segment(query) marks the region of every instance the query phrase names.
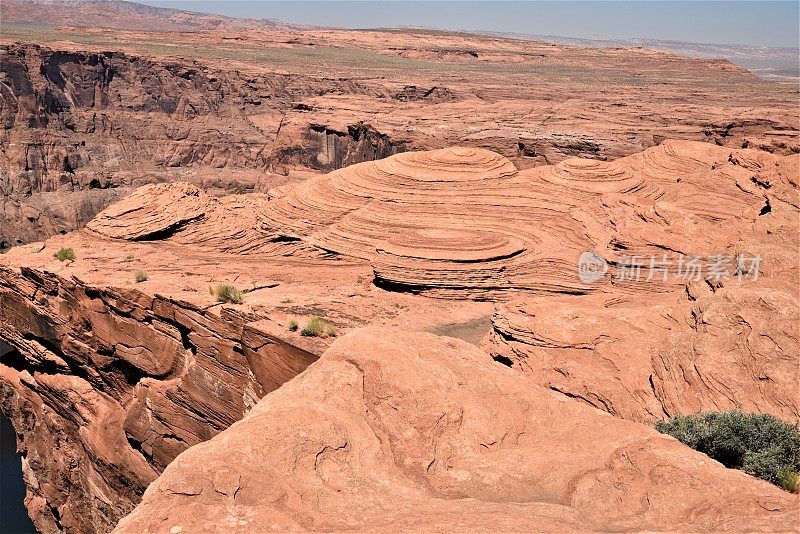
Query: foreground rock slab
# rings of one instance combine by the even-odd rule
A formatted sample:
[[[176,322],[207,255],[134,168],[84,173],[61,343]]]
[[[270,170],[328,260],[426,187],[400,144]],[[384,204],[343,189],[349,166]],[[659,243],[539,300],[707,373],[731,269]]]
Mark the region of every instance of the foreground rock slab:
[[[368,327],[337,340],[318,361],[297,377],[261,400],[246,418],[209,441],[182,453],[147,490],[141,504],[117,526],[116,532],[205,532],[227,529],[244,532],[315,530],[371,530],[526,531],[667,530],[780,531],[792,527],[798,510],[797,497],[741,472],[729,469],[644,425],[621,420],[530,383],[524,376],[492,361],[486,353],[459,340],[418,333],[402,333]]]

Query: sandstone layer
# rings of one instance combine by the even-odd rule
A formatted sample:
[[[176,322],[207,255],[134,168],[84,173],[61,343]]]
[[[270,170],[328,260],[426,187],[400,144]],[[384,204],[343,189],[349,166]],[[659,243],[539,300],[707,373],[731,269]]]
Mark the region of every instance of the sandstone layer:
[[[109,530],[120,516],[129,511],[150,482],[180,451],[209,438],[238,419],[264,394],[300,372],[317,357],[248,325],[248,317],[225,309],[220,316],[188,303],[134,290],[92,286],[72,277],[62,277],[50,272],[24,268],[19,273],[0,266],[0,308],[3,316],[0,337],[17,350],[3,356],[0,378],[3,384],[0,406],[14,420],[25,460],[23,464],[28,493],[25,501],[36,527],[43,532]]]
[[[462,341],[425,334],[396,332],[374,329],[360,329],[336,341],[316,363],[290,382],[265,397],[240,423],[180,455],[147,490],[141,504],[119,524],[115,532],[205,532],[223,529],[240,532],[445,530],[469,532],[594,531],[789,531],[798,514],[798,497],[722,465],[645,426],[616,418],[530,383],[523,375],[491,361],[485,353]]]
[[[217,194],[262,191],[289,181],[298,169],[324,172],[406,151],[443,148],[454,145],[492,150],[512,160],[519,169],[580,157],[609,160],[641,151],[668,138],[697,140],[732,147],[749,146],[780,154],[797,152],[800,127],[795,85],[768,83],[724,61],[691,59],[643,49],[591,49],[495,37],[418,30],[355,32],[284,27],[235,31],[213,21],[199,21],[193,28],[217,28],[178,33],[140,29],[57,28],[18,26],[5,17],[0,52],[0,249],[82,227],[99,211],[141,184],[188,180]],[[36,15],[7,2],[2,7],[29,18]],[[101,12],[89,6],[85,21]],[[195,24],[192,20],[167,18],[173,23]],[[136,20],[147,12],[129,14]]]
[[[324,258],[326,254],[369,262],[377,287],[454,299],[501,301],[493,317],[494,332],[488,344],[494,356],[530,373],[536,382],[623,417],[643,421],[699,410],[744,407],[794,420],[800,416],[800,401],[796,393],[799,340],[796,250],[798,246],[798,156],[776,156],[752,149],[731,150],[698,143],[670,141],[642,153],[610,162],[571,158],[557,165],[518,171],[509,160],[486,150],[463,148],[402,154],[374,162],[363,163],[311,179],[255,205],[256,218],[232,217],[223,225],[218,204],[204,212],[209,220],[190,223],[170,238],[172,242],[216,247],[220,251]],[[172,220],[156,223],[133,206],[140,202],[134,196],[93,220],[88,229],[110,237],[138,240],[137,228],[179,224]],[[610,266],[608,275],[596,283],[583,283],[577,275],[577,260],[584,250],[600,254]],[[194,194],[177,199],[156,194],[172,207],[182,221],[198,218]],[[680,272],[682,260],[695,256],[706,262],[706,271],[690,278]],[[748,277],[736,272],[738,257],[759,258],[758,272]],[[727,271],[714,277],[707,260],[717,256],[728,259]],[[625,258],[636,258],[639,280],[624,279]],[[651,261],[665,264],[648,275]],[[145,189],[142,199],[152,199],[157,195]]]
[[[643,459],[647,472],[699,461],[703,475],[670,475],[646,490],[630,481],[619,494],[617,505],[595,510],[596,504],[567,482],[602,465],[621,478],[630,456],[612,456],[618,445],[600,439],[591,461],[577,455],[566,463],[574,470],[540,487],[563,489],[522,500],[490,491],[534,491],[540,484],[505,485],[502,464],[488,460],[480,467],[496,484],[486,492],[480,486],[448,486],[427,478],[399,481],[410,501],[383,500],[379,491],[367,500],[385,512],[381,520],[323,500],[311,508],[305,500],[287,512],[288,485],[270,494],[287,515],[263,515],[263,521],[274,521],[275,528],[365,528],[369,519],[386,528],[413,528],[412,509],[423,522],[444,526],[465,504],[452,503],[451,515],[438,521],[421,502],[423,490],[438,499],[468,497],[507,505],[483,504],[488,518],[504,515],[533,526],[596,529],[689,529],[690,516],[736,529],[778,528],[756,512],[751,497],[758,482],[734,475],[640,425],[672,414],[738,407],[796,422],[800,413],[798,394],[798,157],[672,139],[637,154],[607,162],[575,157],[550,166],[521,169],[499,153],[468,147],[402,153],[250,194],[216,196],[193,183],[148,184],[100,213],[85,229],[4,253],[0,270],[0,336],[16,349],[0,359],[2,407],[13,421],[25,456],[28,505],[40,530],[107,530],[139,501],[146,486],[180,453],[239,420],[265,394],[294,377],[341,335],[372,325],[390,338],[393,331],[424,331],[460,337],[483,347],[490,357],[512,368],[481,364],[526,387],[524,398],[561,399],[566,414],[600,420],[616,439],[656,439],[672,460]],[[676,255],[761,257],[758,276],[737,271],[735,259],[724,277],[705,270],[693,279],[679,276]],[[673,480],[692,503],[686,510],[665,499],[656,516],[623,517],[624,502],[665,494]],[[178,506],[197,506],[199,522],[220,519],[217,495],[184,478],[189,490]],[[673,261],[650,277],[633,280],[621,276],[631,255],[640,262],[665,255]],[[608,274],[592,283],[580,279],[577,264],[581,253],[593,250],[608,266]],[[337,328],[336,336],[305,338],[288,326],[320,315]],[[247,291],[242,305],[218,304],[208,287],[225,281]],[[531,424],[511,401],[470,400],[460,389],[453,390],[464,406],[502,406],[518,419],[517,430]],[[385,365],[411,365],[401,348],[370,348],[357,354],[388,355]],[[698,504],[701,494],[729,487],[744,500]],[[386,389],[428,370],[387,367]],[[140,515],[130,530],[148,525],[169,530],[172,516]],[[365,471],[346,476],[365,481],[353,498],[369,495],[376,480]],[[75,261],[58,262],[52,255],[63,246],[75,249]],[[554,406],[546,410],[551,426],[571,419]],[[472,383],[461,370],[441,370],[442,378],[461,373],[463,378],[442,388]],[[300,474],[295,482],[317,495],[316,480]],[[490,528],[475,516],[453,525],[469,528]],[[279,394],[264,413],[291,409]],[[387,437],[382,447],[419,444]],[[373,344],[375,332],[347,339]],[[267,528],[274,523],[245,523],[241,529]],[[54,443],[62,443],[57,462],[50,461]],[[367,424],[353,411],[347,424]],[[148,280],[134,282],[135,271],[148,272]],[[565,459],[584,447],[558,451]],[[229,481],[246,476],[233,466]],[[268,418],[276,433],[290,431]],[[322,438],[309,427],[305,441]],[[532,503],[559,502],[557,509]]]

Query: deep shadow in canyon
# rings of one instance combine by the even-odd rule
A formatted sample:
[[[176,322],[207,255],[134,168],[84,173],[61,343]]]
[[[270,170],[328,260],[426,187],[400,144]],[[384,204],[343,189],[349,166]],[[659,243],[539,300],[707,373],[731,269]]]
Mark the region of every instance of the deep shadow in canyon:
[[[0,411],[0,498],[0,533],[9,534],[36,533],[35,529],[24,505],[25,487],[22,476],[21,458],[16,449],[16,433],[10,421]],[[0,356],[4,356],[14,349],[0,340]]]

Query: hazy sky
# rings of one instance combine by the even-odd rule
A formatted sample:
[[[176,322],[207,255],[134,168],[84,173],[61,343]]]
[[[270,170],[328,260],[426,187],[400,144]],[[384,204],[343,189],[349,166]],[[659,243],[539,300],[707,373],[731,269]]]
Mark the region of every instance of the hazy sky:
[[[697,2],[661,1],[608,2],[604,1],[524,2],[477,1],[403,2],[310,1],[217,0],[138,0],[147,4],[237,17],[275,18],[292,23],[351,28],[421,26],[445,29],[481,30],[573,37],[640,38],[666,39],[710,43],[797,47],[800,40],[800,2],[734,2],[712,1]]]

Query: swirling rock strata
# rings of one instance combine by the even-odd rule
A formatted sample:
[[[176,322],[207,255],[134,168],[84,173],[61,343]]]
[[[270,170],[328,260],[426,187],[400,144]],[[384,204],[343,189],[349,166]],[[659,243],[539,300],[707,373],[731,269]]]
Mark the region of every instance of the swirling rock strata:
[[[796,188],[790,177],[798,158],[774,156],[750,150],[732,151],[696,143],[672,141],[613,163],[571,158],[554,166],[518,171],[510,161],[486,150],[461,148],[401,154],[383,160],[356,165],[302,183],[281,198],[269,202],[260,210],[261,231],[275,239],[301,240],[323,250],[372,261],[377,284],[446,296],[500,298],[508,291],[554,292],[584,294],[600,290],[668,292],[684,284],[674,276],[658,277],[631,284],[615,275],[626,256],[663,256],[665,252],[706,256],[735,251],[754,254],[759,245],[751,228],[753,223],[778,228],[788,223],[798,211],[790,199]],[[583,284],[576,277],[576,261],[582,250],[600,252],[612,266],[608,280],[614,286]],[[765,206],[779,202],[784,199],[780,209],[763,222],[759,217]],[[779,246],[774,248],[775,261],[786,256]],[[743,249],[742,234],[751,236]],[[772,183],[775,187],[759,187],[757,183]],[[675,275],[677,261],[667,269]],[[753,161],[748,167],[735,158]]]
[[[273,362],[280,378],[265,391],[301,370],[279,336],[321,353],[331,338],[309,340],[288,329],[290,318],[320,315],[334,319],[341,332],[372,323],[388,332],[411,325],[452,332],[467,323],[475,343],[491,328],[484,344],[493,358],[523,372],[529,387],[543,387],[577,405],[586,403],[616,416],[609,424],[647,422],[670,414],[735,407],[797,421],[798,310],[798,157],[684,141],[666,141],[639,154],[607,163],[573,158],[556,165],[520,170],[508,159],[490,151],[466,147],[399,154],[254,194],[214,198],[192,184],[149,185],[101,213],[85,230],[48,240],[46,254],[19,246],[8,253],[0,321],[0,334],[25,357],[3,357],[4,408],[30,443],[40,443],[26,455],[30,473],[50,473],[40,464],[52,436],[67,435],[77,452],[63,455],[105,465],[94,441],[65,424],[39,425],[32,438],[25,421],[50,421],[44,414],[65,411],[61,381],[90,399],[96,391],[109,396],[91,402],[100,420],[125,420],[102,439],[133,445],[113,449],[140,456],[117,459],[147,482],[184,447],[210,437],[236,419],[262,393],[246,394],[252,381],[266,384],[237,325],[257,330],[281,350]],[[34,515],[56,530],[82,516],[104,529],[135,503],[138,494],[119,497],[119,507],[88,506],[97,488],[117,487],[113,479],[101,483],[81,470],[72,476],[74,502],[36,478],[29,477]],[[675,262],[656,278],[620,279],[625,256],[743,254],[762,256],[758,280],[701,276],[694,280],[679,279]],[[251,289],[238,313],[218,315],[206,285],[217,280],[234,281],[238,287]],[[552,526],[593,529],[604,523],[644,530],[660,524],[592,515],[586,506]],[[594,251],[608,262],[609,273],[592,284],[580,280],[576,264],[581,251]],[[347,528],[317,512],[322,524],[306,518],[276,519],[281,526]],[[204,380],[219,373],[230,388],[208,394],[225,402],[223,407],[202,397]],[[171,429],[140,414],[159,409],[180,414]],[[141,294],[129,288],[135,268],[149,268],[152,275]],[[189,499],[215,507],[210,491],[188,481]],[[50,253],[62,246],[74,246],[79,258],[73,263],[57,263]],[[214,345],[189,356],[198,336]],[[161,344],[153,347],[133,342],[143,335]],[[180,373],[191,360],[205,371]],[[398,511],[396,528],[414,526]],[[42,336],[40,329],[68,332],[66,336]],[[684,517],[684,511],[668,509],[663,518]],[[211,428],[192,426],[204,417],[212,421]]]
[[[545,208],[545,200],[525,194],[517,170],[511,161],[490,151],[468,148],[453,148],[433,151],[400,154],[383,160],[355,165],[303,183],[283,197],[267,203],[260,212],[261,231],[271,236],[300,239],[326,251],[371,260],[377,284],[389,287],[401,287],[444,295],[455,289],[460,296],[484,298],[495,290],[552,288],[566,291],[577,290],[574,284],[542,281],[531,268],[535,255],[532,249],[548,237],[528,223]]]
[[[602,189],[602,212],[610,223],[587,226],[594,248],[609,263],[609,274],[595,284],[595,294],[569,298],[515,297],[496,310],[490,348],[495,357],[529,373],[536,382],[624,418],[645,421],[681,413],[735,408],[770,413],[792,422],[800,419],[800,400],[796,388],[800,348],[797,256],[800,212],[796,177],[800,163],[796,157],[778,157],[749,150],[702,149],[696,144],[671,142],[610,164],[591,164],[592,168],[609,167],[602,181],[587,173],[588,163],[578,172],[571,162],[533,171],[547,181],[564,183],[576,192]],[[681,276],[681,256],[702,258],[703,272]],[[737,274],[737,255],[760,261],[754,277]],[[642,267],[637,280],[620,276],[627,257]],[[710,273],[711,257],[728,258],[724,276]],[[651,277],[652,260],[667,262]],[[590,214],[584,213],[581,220],[590,221]]]
[[[531,384],[524,376],[491,361],[485,353],[462,341],[425,334],[362,329],[336,341],[317,362],[283,388],[267,395],[240,423],[180,455],[147,490],[141,504],[117,526],[116,532],[203,532],[226,528],[250,532],[321,531],[607,531],[611,530],[682,531],[742,531],[781,530],[793,522],[798,505],[797,497],[738,471],[726,469],[715,461],[646,426],[615,418]]]
[[[204,208],[207,219],[189,224],[169,240],[244,253],[324,258],[327,253],[370,262],[378,287],[457,299],[486,299],[506,302],[495,312],[491,354],[529,373],[539,383],[622,417],[644,422],[677,413],[742,406],[795,421],[800,415],[800,400],[793,394],[800,337],[794,327],[798,305],[796,291],[798,234],[797,157],[780,157],[753,150],[729,150],[698,143],[670,141],[614,163],[572,158],[554,166],[518,171],[508,159],[483,149],[459,148],[401,154],[311,178],[277,197],[252,204],[255,213],[236,212],[214,200]],[[697,273],[692,280],[681,275],[679,256],[728,256],[734,263],[738,253],[761,257],[757,280],[741,279],[731,270],[723,280]],[[152,194],[146,191],[96,219],[90,229],[115,220],[124,228],[136,228],[149,220],[130,206]],[[593,284],[579,280],[576,262],[582,251],[595,251],[607,261],[609,274]],[[183,200],[163,194],[175,212],[192,214],[198,198],[190,195]],[[637,280],[622,277],[626,259],[636,257],[642,266]],[[666,258],[666,266],[651,276],[648,260]],[[172,185],[173,195],[186,192]],[[215,231],[228,238],[215,241]]]
[[[58,10],[57,20],[136,19],[132,26],[140,29],[151,7],[136,15],[126,3],[119,17],[95,3],[42,7],[6,0],[0,47],[0,249],[82,227],[99,211],[142,184],[178,180],[213,184],[226,192],[240,192],[281,181],[271,171],[287,174],[302,166],[327,171],[412,150],[425,150],[461,145],[489,149],[513,160],[519,169],[556,163],[573,157],[610,160],[635,153],[671,138],[696,140],[731,147],[747,146],[782,154],[799,152],[796,89],[788,84],[767,83],[725,61],[692,59],[644,49],[589,49],[494,37],[413,31],[359,32],[276,27],[268,31],[236,31],[257,22],[199,16],[205,31],[173,33],[158,25],[150,32],[66,27],[41,29],[55,18],[46,14]],[[179,20],[157,19],[181,25],[197,18],[186,14]],[[36,22],[23,28],[9,22],[14,19]]]

